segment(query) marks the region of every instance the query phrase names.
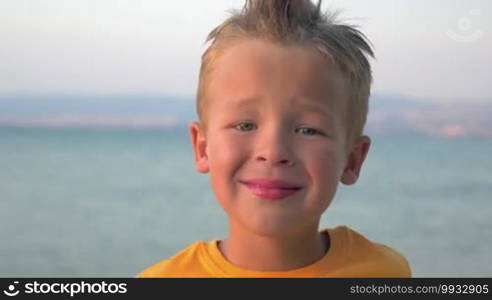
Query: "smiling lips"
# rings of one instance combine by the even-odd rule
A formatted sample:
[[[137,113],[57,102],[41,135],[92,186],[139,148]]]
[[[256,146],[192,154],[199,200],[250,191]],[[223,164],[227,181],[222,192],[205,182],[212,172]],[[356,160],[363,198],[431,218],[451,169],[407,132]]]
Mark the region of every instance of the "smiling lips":
[[[302,188],[301,186],[284,181],[279,180],[265,179],[251,179],[253,180],[241,181],[241,183],[245,184],[250,191],[257,197],[269,200],[279,200],[290,196],[298,191]]]

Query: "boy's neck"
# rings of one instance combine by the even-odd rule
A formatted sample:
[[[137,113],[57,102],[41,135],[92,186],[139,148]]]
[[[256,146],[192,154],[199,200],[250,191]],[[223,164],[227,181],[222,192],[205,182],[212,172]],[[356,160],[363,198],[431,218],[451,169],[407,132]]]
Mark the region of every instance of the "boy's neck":
[[[329,236],[318,232],[317,226],[310,230],[290,235],[277,238],[261,236],[255,234],[248,231],[242,230],[236,226],[231,226],[229,237],[219,243],[219,248],[225,258],[234,265],[244,269],[258,271],[284,271],[296,269],[304,267],[314,263],[322,258],[328,250],[330,245]]]

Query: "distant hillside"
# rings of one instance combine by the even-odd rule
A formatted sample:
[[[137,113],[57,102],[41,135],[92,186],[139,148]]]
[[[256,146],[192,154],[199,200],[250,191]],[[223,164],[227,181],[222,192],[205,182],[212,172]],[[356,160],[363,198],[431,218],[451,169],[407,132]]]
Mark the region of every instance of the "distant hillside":
[[[376,95],[371,99],[370,106],[370,110],[366,127],[366,131],[371,134],[404,134],[409,133],[442,136],[457,136],[492,137],[492,101],[484,102],[459,101],[448,103],[439,103],[420,100],[400,96],[390,95]]]
[[[98,95],[0,95],[0,126],[36,126],[59,127],[106,127],[157,128],[175,126],[183,126],[196,119],[194,99],[167,96],[131,95],[106,96]],[[420,134],[444,136],[467,136],[492,137],[492,101],[479,103],[475,102],[458,101],[444,104],[416,99],[406,96],[386,94],[376,94],[370,97],[370,110],[366,127],[366,133],[373,135],[409,134]]]
[[[56,95],[0,95],[0,125],[33,126],[97,127],[101,126],[122,127],[160,127],[177,126],[188,123],[191,119],[196,119],[194,100],[169,96],[135,95]]]

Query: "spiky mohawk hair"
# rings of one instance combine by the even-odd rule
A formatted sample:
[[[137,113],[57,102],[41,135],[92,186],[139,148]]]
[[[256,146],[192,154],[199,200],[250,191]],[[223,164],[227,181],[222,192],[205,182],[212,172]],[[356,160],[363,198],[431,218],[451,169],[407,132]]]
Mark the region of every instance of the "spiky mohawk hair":
[[[261,39],[284,45],[293,45],[314,46],[336,63],[348,80],[350,96],[347,115],[350,130],[348,138],[352,139],[362,135],[367,116],[372,74],[368,56],[375,57],[367,37],[355,26],[339,23],[337,19],[337,13],[321,12],[321,0],[315,5],[309,0],[246,0],[243,10],[233,11],[230,17],[210,32],[206,40],[211,43],[202,56],[197,95],[197,113],[200,119],[203,120],[203,113],[206,96],[206,80],[207,76],[213,68],[214,63],[228,45],[241,38],[254,38]]]

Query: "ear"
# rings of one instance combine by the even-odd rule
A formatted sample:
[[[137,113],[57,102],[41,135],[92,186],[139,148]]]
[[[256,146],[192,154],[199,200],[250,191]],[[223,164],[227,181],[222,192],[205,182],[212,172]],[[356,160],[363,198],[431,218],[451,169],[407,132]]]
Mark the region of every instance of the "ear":
[[[359,176],[362,165],[366,157],[370,147],[371,141],[368,136],[361,136],[356,142],[352,148],[351,152],[349,154],[345,168],[341,178],[341,182],[346,185],[350,185],[354,184],[357,180]]]
[[[198,172],[203,173],[209,173],[209,167],[207,149],[207,144],[206,137],[203,126],[198,122],[193,122],[189,124],[190,136],[193,147],[194,153],[195,162],[195,166]]]

